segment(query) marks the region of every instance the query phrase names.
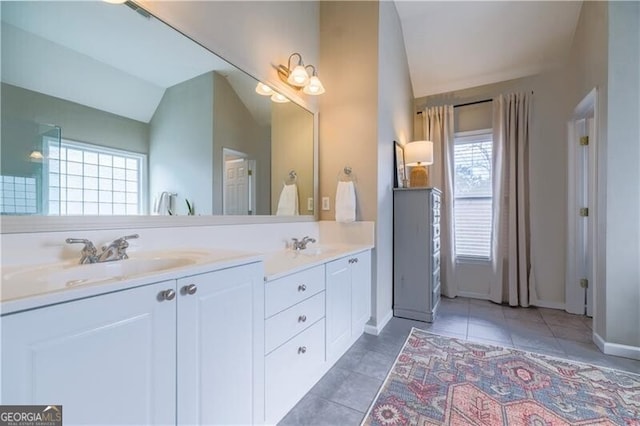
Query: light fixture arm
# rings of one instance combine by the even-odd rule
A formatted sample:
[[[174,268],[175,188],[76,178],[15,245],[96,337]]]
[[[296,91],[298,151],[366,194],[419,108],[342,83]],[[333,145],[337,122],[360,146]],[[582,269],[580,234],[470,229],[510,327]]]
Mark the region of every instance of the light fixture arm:
[[[297,52],[293,52],[295,53],[291,54],[288,60],[288,63],[287,68],[290,72],[291,68],[291,60],[294,56],[298,56],[298,61],[297,65],[304,66],[304,65],[301,54]]]
[[[315,66],[314,66],[310,64],[311,65],[307,65],[306,64],[305,69],[309,68],[313,69],[312,70],[311,76],[316,76],[317,78],[317,72]]]

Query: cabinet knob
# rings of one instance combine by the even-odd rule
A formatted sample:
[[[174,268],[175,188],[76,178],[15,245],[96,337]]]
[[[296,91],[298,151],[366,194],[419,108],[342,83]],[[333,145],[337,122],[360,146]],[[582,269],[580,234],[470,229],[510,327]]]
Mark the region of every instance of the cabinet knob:
[[[298,354],[302,354],[306,353],[307,349],[306,346],[302,346],[298,348]]]
[[[169,290],[165,290],[160,293],[160,299],[169,301],[174,299],[175,297],[175,291],[172,289],[167,289]]]
[[[350,258],[348,261],[349,264],[352,264],[353,262],[353,258]]]
[[[298,286],[298,291],[302,291],[300,292],[306,291],[307,288],[305,284],[302,284]]]
[[[306,322],[307,318],[306,315],[301,315],[300,317],[299,315],[298,322]]]
[[[182,289],[183,294],[193,295],[194,294],[197,292],[197,286],[194,284],[189,284],[191,285],[184,286]]]
[[[358,263],[358,258],[355,258],[353,259],[354,263]]]

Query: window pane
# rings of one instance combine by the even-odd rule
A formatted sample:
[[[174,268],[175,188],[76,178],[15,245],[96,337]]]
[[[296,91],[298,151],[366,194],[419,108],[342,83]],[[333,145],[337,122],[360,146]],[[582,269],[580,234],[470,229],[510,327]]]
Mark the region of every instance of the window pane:
[[[49,210],[60,210],[60,214],[139,214],[140,195],[139,188],[141,179],[140,172],[140,154],[133,153],[63,140],[60,145],[59,152],[60,160],[49,161],[50,173],[46,176],[49,180],[50,203],[55,203]],[[28,193],[26,179],[22,178],[18,191],[22,200],[21,206],[27,206]],[[16,191],[12,180],[7,191],[11,191],[12,200]],[[52,172],[58,162],[60,173]],[[54,144],[50,143],[48,148],[53,149]]]
[[[492,134],[483,134],[456,139],[454,147],[454,164],[455,168],[454,183],[454,208],[455,248],[457,257],[471,257],[489,259],[491,254],[492,224]]]

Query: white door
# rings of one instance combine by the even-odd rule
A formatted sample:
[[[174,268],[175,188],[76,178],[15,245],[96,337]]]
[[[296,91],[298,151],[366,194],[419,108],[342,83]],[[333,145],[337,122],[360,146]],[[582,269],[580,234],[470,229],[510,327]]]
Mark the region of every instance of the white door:
[[[352,260],[351,267],[352,293],[352,321],[352,328],[351,332],[352,336],[359,336],[363,333],[365,324],[367,323],[370,317],[371,303],[371,259],[370,252],[366,251],[350,258]]]
[[[224,214],[229,215],[245,215],[249,214],[249,197],[248,164],[247,159],[242,158],[225,161],[224,206]]]
[[[9,315],[2,317],[2,404],[63,405],[63,424],[175,424],[176,378],[175,374],[176,300],[161,300],[158,296],[161,291],[175,288],[175,280]]]
[[[263,275],[260,264],[254,264],[212,272],[178,280],[178,331],[177,352],[178,374],[178,424],[184,425],[209,424],[229,425],[234,424],[253,424],[262,422],[264,418],[263,374],[264,368],[264,328]]]
[[[595,94],[595,90],[583,100],[574,112],[574,119],[569,123],[568,170],[568,205],[567,270],[565,308],[569,313],[593,315],[593,289],[595,284],[595,213],[596,176],[595,171],[596,163]]]
[[[350,344],[351,332],[351,269],[347,258],[332,261],[326,264],[326,355],[327,361],[332,362],[344,353]]]

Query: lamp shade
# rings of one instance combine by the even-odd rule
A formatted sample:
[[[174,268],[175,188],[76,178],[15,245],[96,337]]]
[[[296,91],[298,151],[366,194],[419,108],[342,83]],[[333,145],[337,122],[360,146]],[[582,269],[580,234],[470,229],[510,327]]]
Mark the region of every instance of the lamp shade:
[[[405,164],[408,166],[425,165],[433,164],[433,141],[415,141],[407,144],[404,147]]]
[[[297,65],[290,73],[287,80],[289,84],[299,87],[303,87],[307,84],[309,80],[309,76],[304,66],[302,65]]]
[[[279,103],[285,103],[289,102],[289,99],[283,95],[277,92],[273,92],[275,93],[271,96],[271,100],[274,102]]]
[[[261,82],[258,82],[258,83],[255,90],[258,94],[265,96],[269,96],[273,95],[274,91],[268,86]]]
[[[325,90],[321,82],[317,76],[313,75],[310,79],[307,85],[304,87],[303,92],[310,95],[318,95],[322,94],[326,91]]]

